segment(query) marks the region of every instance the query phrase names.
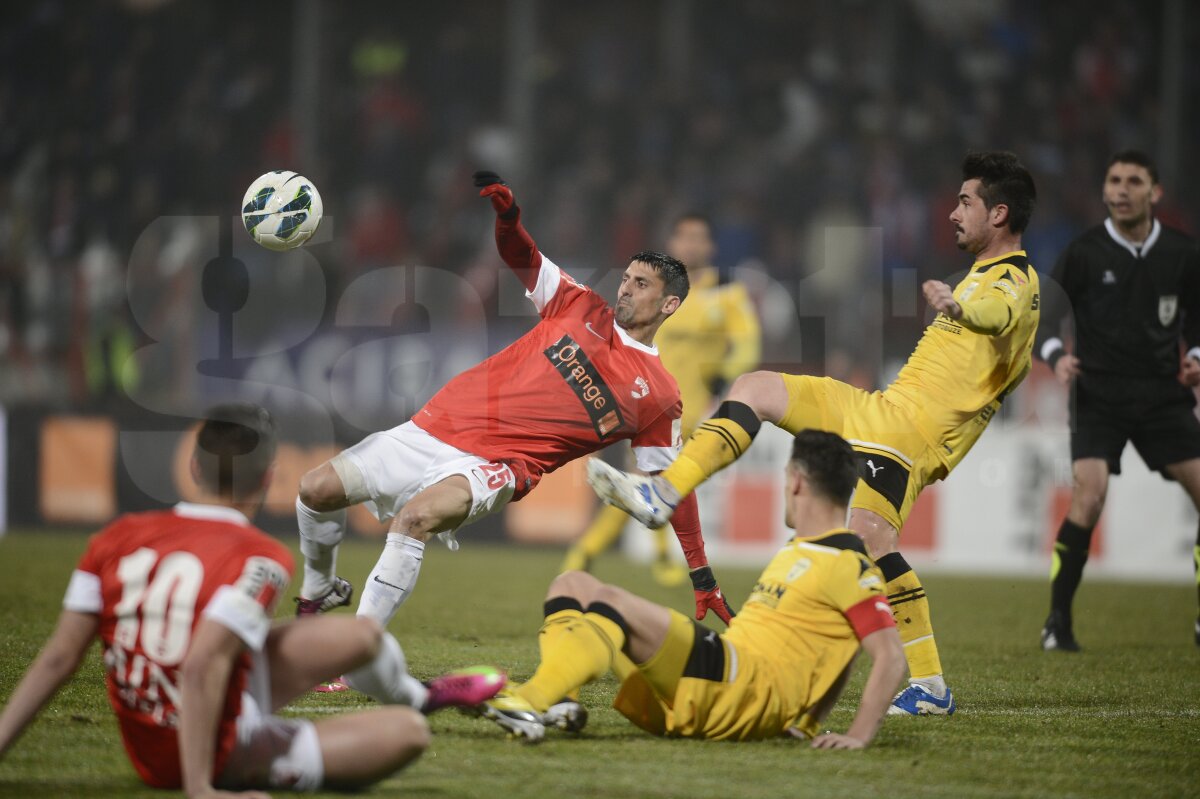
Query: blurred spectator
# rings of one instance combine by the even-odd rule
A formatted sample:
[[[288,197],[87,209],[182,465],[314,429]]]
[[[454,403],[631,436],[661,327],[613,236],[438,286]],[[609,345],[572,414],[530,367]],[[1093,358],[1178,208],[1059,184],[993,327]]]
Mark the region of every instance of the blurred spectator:
[[[179,279],[179,269],[203,269],[207,244],[179,256],[181,227],[146,237],[152,221],[166,215],[232,216],[248,182],[266,169],[295,168],[317,181],[336,240],[318,254],[335,290],[369,268],[422,264],[456,271],[488,302],[494,350],[516,329],[497,292],[487,219],[464,186],[473,168],[521,166],[519,193],[532,231],[547,254],[599,281],[635,248],[655,245],[665,222],[682,208],[706,209],[719,221],[720,267],[761,264],[769,277],[795,295],[801,278],[820,272],[825,225],[879,230],[883,273],[916,269],[920,280],[964,268],[947,224],[962,154],[970,148],[1013,148],[1035,171],[1042,200],[1028,235],[1034,265],[1048,268],[1065,242],[1090,223],[1100,208],[1096,169],[1119,146],[1154,150],[1160,141],[1161,7],[1132,0],[1044,4],[1035,0],[798,2],[694,0],[673,20],[660,2],[537,3],[533,80],[533,131],[522,142],[505,114],[508,4],[477,0],[403,8],[390,3],[321,4],[315,163],[303,163],[291,101],[295,78],[292,28],[303,5],[187,1],[74,3],[34,0],[8,9],[0,33],[0,400],[102,401],[125,389],[112,362],[146,340],[128,313],[125,272],[136,267],[155,277],[157,313],[181,323],[195,318],[198,282]],[[137,379],[184,392],[198,337],[182,326]],[[1186,147],[1178,175],[1165,175],[1164,215],[1186,229],[1197,229],[1196,153]],[[908,352],[922,320],[887,315],[888,303],[854,297],[844,309],[883,307],[884,359]],[[845,300],[866,266],[854,255],[818,280],[821,291]],[[796,361],[791,337],[765,330],[765,363]],[[1197,94],[1196,25],[1185,48],[1184,97]],[[853,320],[842,319],[831,330],[837,347],[855,360]],[[1182,127],[1189,130],[1197,110],[1185,107]],[[453,315],[461,298],[447,297],[444,312]],[[686,36],[667,36],[670,25],[683,25]]]

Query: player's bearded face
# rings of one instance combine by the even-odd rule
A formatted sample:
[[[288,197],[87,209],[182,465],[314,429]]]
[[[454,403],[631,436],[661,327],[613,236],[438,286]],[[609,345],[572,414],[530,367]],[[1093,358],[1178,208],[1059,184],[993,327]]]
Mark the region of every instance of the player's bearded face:
[[[1161,196],[1161,188],[1153,182],[1148,170],[1141,165],[1119,162],[1112,165],[1107,172],[1103,192],[1104,201],[1113,220],[1118,223],[1137,225],[1151,216],[1153,206]]]
[[[949,218],[955,227],[955,241],[958,248],[973,253],[980,252],[985,246],[989,229],[989,210],[978,193],[980,182],[977,178],[963,182],[961,186],[957,204]]]
[[[615,307],[615,317],[617,324],[626,329],[640,327],[655,322],[659,316],[665,299],[664,292],[665,284],[651,266],[638,262],[631,262],[622,277]]]

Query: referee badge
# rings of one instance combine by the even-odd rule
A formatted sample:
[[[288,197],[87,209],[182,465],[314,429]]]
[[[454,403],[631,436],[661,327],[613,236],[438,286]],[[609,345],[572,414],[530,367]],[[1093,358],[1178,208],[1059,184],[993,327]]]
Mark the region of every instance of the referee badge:
[[[1165,327],[1169,326],[1175,319],[1177,311],[1178,301],[1177,295],[1168,295],[1159,297],[1158,313],[1158,317],[1161,324]]]

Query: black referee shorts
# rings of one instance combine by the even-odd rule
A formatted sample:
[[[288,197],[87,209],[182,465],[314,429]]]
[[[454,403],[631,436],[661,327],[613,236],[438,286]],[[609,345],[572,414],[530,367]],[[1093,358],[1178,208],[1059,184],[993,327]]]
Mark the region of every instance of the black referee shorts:
[[[1200,422],[1194,412],[1195,396],[1175,379],[1082,375],[1073,384],[1071,395],[1071,455],[1073,461],[1085,458],[1103,458],[1107,463],[1111,474],[1120,474],[1120,459],[1126,443],[1131,441],[1148,468],[1161,472],[1169,465],[1200,457]]]

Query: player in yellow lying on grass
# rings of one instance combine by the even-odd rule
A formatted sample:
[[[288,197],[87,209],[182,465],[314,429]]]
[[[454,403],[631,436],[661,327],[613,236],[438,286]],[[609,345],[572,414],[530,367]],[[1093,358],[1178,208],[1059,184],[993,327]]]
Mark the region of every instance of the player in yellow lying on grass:
[[[691,288],[688,301],[661,326],[656,342],[662,363],[678,384],[683,404],[681,423],[682,438],[687,438],[712,409],[713,402],[735,378],[758,367],[761,349],[761,330],[755,309],[743,284],[721,281],[717,267],[712,264],[716,250],[709,218],[693,212],[682,215],[674,222],[666,251],[688,267]],[[615,544],[630,518],[627,513],[617,508],[605,505],[579,540],[569,549],[561,571],[589,570],[592,560]],[[670,587],[682,583],[687,572],[669,556],[673,539],[663,525],[654,530],[656,553],[651,572],[659,583]]]
[[[846,441],[831,433],[807,429],[796,436],[786,472],[785,520],[796,534],[770,561],[731,627],[721,635],[680,614],[578,571],[562,574],[552,582],[545,602],[545,620],[538,637],[541,661],[531,680],[481,706],[483,714],[516,736],[540,740],[547,725],[578,731],[587,717],[579,703],[564,699],[611,670],[623,682],[613,706],[635,724],[651,734],[718,740],[751,740],[790,735],[811,740],[815,748],[859,749],[873,740],[905,669],[903,650],[884,591],[882,574],[867,556],[862,538],[844,527],[848,503],[858,479],[855,453]],[[817,732],[845,686],[860,647],[873,661],[854,720],[845,734]]]
[[[1021,235],[1032,213],[1037,192],[1029,172],[1012,153],[974,153],[965,158],[957,205],[950,215],[959,248],[976,256],[971,270],[955,288],[934,279],[922,285],[927,303],[938,312],[895,381],[885,391],[869,393],[826,377],[754,372],[737,379],[715,416],[701,423],[673,463],[655,478],[623,473],[594,458],[588,464],[589,481],[605,501],[623,508],[650,527],[670,519],[675,503],[745,453],[764,420],[792,433],[808,427],[837,433],[848,440],[857,453],[861,479],[852,502],[848,526],[861,535],[884,576],[909,665],[911,683],[894,701],[890,713],[912,715],[950,715],[957,707],[943,676],[924,587],[899,550],[899,533],[921,489],[947,476],[977,441],[1004,399],[1027,375],[1040,312],[1039,279],[1021,247]]]

